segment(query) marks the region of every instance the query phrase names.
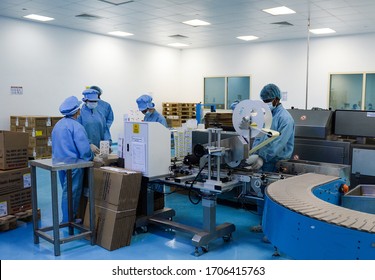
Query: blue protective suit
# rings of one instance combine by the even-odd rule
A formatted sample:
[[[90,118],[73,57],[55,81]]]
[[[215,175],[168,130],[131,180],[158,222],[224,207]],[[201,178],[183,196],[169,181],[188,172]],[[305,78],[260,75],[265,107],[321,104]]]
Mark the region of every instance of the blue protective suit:
[[[93,160],[93,154],[91,151],[89,141],[84,127],[72,117],[67,116],[57,122],[52,131],[52,158],[57,159],[76,158],[88,161]],[[83,185],[83,176],[84,169],[72,169],[72,182],[73,204],[73,216],[75,215],[79,206]],[[61,205],[62,209],[62,222],[68,222],[67,184],[66,171],[58,171],[59,178],[62,188],[62,201]]]
[[[89,139],[90,144],[93,144],[100,148],[100,141],[106,141],[106,140],[110,141],[110,145],[112,143],[110,131],[108,127],[104,116],[98,109],[98,107],[94,109],[90,109],[84,104],[81,109],[81,113],[77,120],[82,124],[85,129]]]
[[[294,139],[295,129],[294,120],[288,111],[281,104],[272,110],[272,118],[271,130],[279,131],[280,136],[256,152],[263,160],[264,162],[262,170],[268,172],[276,172],[276,165],[277,161],[282,160],[286,160],[290,159],[294,149]],[[260,133],[254,141],[252,147],[257,146],[269,137]]]
[[[109,130],[114,120],[114,114],[110,104],[109,103],[105,101],[100,99],[98,102],[97,110],[105,117],[106,123],[108,127]]]
[[[151,113],[145,114],[144,121],[151,122],[158,122],[167,127],[167,123],[165,117],[155,110]]]

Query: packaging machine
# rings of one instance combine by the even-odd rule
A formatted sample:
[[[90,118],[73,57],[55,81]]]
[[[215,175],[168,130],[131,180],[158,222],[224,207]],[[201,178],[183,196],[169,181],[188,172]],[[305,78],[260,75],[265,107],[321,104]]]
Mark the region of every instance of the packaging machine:
[[[232,234],[236,229],[234,224],[230,223],[216,224],[216,209],[218,197],[235,192],[236,198],[245,201],[266,200],[267,187],[275,183],[293,178],[298,181],[301,174],[311,173],[337,177],[343,182],[349,185],[350,181],[350,166],[342,162],[322,162],[305,159],[306,151],[304,147],[303,136],[313,137],[308,140],[329,141],[337,141],[330,138],[331,132],[332,112],[317,112],[323,117],[324,121],[320,128],[316,129],[311,123],[303,128],[304,124],[297,123],[296,143],[295,158],[291,160],[278,162],[278,173],[269,173],[253,171],[246,168],[245,159],[256,150],[250,149],[252,139],[260,133],[267,133],[270,142],[277,137],[278,133],[269,129],[272,119],[269,109],[263,102],[246,100],[239,103],[233,113],[233,125],[236,132],[225,132],[218,128],[212,128],[201,130],[193,130],[191,142],[193,146],[193,152],[182,159],[171,159],[170,146],[171,135],[169,130],[157,123],[139,123],[129,122],[125,123],[125,139],[124,144],[125,166],[130,169],[138,170],[143,173],[143,185],[144,191],[139,201],[146,210],[137,218],[136,227],[146,227],[151,224],[186,232],[192,235],[191,242],[194,247],[197,256],[208,251],[209,243],[219,238],[226,242],[231,240]],[[155,210],[153,197],[156,192],[163,192],[166,185],[188,190],[190,200],[192,203],[191,193],[199,194],[199,199],[193,202],[202,206],[202,228],[198,228],[172,221],[176,213],[173,209],[164,208]],[[295,118],[299,114],[307,115],[308,121],[313,113],[302,110],[295,110],[293,114]],[[304,118],[300,115],[298,119],[302,122]],[[343,146],[342,150],[346,151],[347,147]]]

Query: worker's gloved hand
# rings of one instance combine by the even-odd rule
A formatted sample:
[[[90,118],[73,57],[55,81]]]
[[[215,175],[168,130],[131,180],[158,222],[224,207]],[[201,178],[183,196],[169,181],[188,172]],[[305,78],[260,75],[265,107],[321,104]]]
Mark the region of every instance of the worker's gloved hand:
[[[90,144],[90,148],[92,152],[96,155],[100,154],[100,149],[95,145],[94,144]]]
[[[240,129],[248,129],[250,128],[250,124],[251,122],[250,117],[243,117],[239,126]]]
[[[103,158],[99,156],[95,156],[93,160],[95,162],[100,163],[104,163],[104,159]]]
[[[249,169],[254,170],[252,171],[259,170],[263,165],[263,159],[256,154],[252,154],[254,155],[250,155],[246,161],[246,162],[249,166],[245,168]]]

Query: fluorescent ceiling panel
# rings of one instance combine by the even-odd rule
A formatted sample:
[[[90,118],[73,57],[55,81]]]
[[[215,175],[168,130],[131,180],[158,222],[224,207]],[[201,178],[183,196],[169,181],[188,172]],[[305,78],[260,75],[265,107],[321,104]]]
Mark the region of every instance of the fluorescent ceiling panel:
[[[24,16],[24,18],[32,19],[33,20],[42,21],[44,22],[54,20],[54,18],[49,17],[40,15],[32,14]]]
[[[180,43],[172,43],[168,44],[168,46],[177,47],[185,47],[190,46],[188,44]]]
[[[310,29],[309,31],[314,34],[320,35],[324,34],[328,34],[335,33],[336,31],[330,28],[321,28],[317,29]]]
[[[242,40],[247,41],[256,40],[260,38],[256,36],[248,35],[250,36],[239,36],[236,38]]]
[[[112,32],[108,32],[108,34],[121,37],[125,37],[134,35],[134,34],[126,32],[120,31],[110,31]]]
[[[291,10],[291,9],[284,6],[280,6],[282,7],[277,7],[268,9],[264,9],[263,11],[270,14],[275,15],[281,15],[292,14],[297,13],[293,10]]]
[[[199,26],[210,25],[210,23],[200,20],[196,19],[192,20],[191,20],[183,22],[185,24],[193,26]]]

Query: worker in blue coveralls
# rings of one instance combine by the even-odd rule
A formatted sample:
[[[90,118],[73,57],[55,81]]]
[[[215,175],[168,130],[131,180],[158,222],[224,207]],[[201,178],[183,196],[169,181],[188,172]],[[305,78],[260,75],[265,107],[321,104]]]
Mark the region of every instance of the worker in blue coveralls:
[[[280,90],[275,84],[267,84],[261,91],[260,96],[264,103],[266,103],[270,109],[272,114],[272,119],[271,130],[279,131],[280,136],[265,146],[260,149],[254,154],[247,159],[247,162],[253,170],[260,170],[267,172],[276,172],[276,163],[281,160],[286,160],[290,159],[294,148],[294,120],[288,111],[280,104],[281,96]],[[254,148],[269,138],[267,135],[262,134],[254,140],[252,147]]]
[[[146,94],[139,96],[136,101],[138,106],[138,109],[145,115],[144,117],[144,121],[151,122],[158,122],[167,127],[167,123],[165,117],[155,110],[155,104],[151,101],[153,100],[151,96]]]
[[[100,141],[109,141],[111,146],[112,141],[110,131],[107,125],[106,120],[102,112],[97,108],[99,99],[98,97],[99,93],[93,89],[87,89],[82,93],[84,96],[82,100],[86,103],[82,106],[80,115],[77,120],[83,125],[87,133],[90,143],[94,149],[95,154],[100,154]]]
[[[230,108],[233,112],[235,108],[240,102],[240,100],[236,100],[230,105]]]
[[[52,158],[63,161],[67,159],[80,159],[88,161],[92,160],[94,156],[90,146],[87,134],[84,128],[77,120],[80,113],[80,102],[76,96],[70,96],[60,105],[59,109],[64,118],[63,118],[57,122],[52,131]],[[73,218],[77,212],[79,205],[82,192],[84,169],[80,168],[72,170],[72,182],[73,204]],[[66,170],[60,170],[58,173],[62,189],[62,201],[61,205],[62,209],[62,222],[68,222],[67,182]]]
[[[97,109],[104,115],[108,128],[109,130],[114,120],[114,114],[111,105],[107,102],[101,99],[101,94],[102,96],[103,91],[100,87],[96,86],[91,86],[90,89],[93,89],[97,91],[98,93],[98,99],[99,97]]]
[[[280,89],[274,84],[268,84],[260,91],[260,98],[267,104],[271,111],[272,115],[272,123],[270,129],[280,132],[280,136],[257,151],[254,154],[250,155],[246,162],[253,171],[260,170],[266,172],[277,172],[276,163],[281,160],[286,160],[290,159],[293,152],[294,146],[295,125],[294,120],[288,111],[280,104],[281,96]],[[253,148],[269,138],[268,136],[262,134],[255,138],[253,142]],[[257,199],[258,212],[262,217],[263,209],[263,205],[264,201],[258,201]],[[259,232],[263,231],[261,225],[251,227],[251,231]],[[267,242],[269,240],[264,236],[263,241]]]

